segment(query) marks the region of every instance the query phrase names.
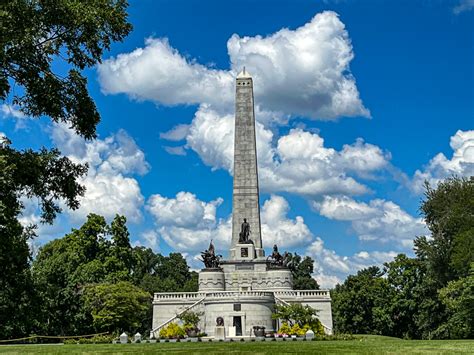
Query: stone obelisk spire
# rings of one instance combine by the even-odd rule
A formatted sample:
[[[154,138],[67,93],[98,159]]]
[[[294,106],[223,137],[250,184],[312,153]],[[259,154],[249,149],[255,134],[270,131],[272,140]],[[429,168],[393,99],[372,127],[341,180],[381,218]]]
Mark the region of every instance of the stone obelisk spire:
[[[255,122],[253,88],[253,83],[252,78],[245,68],[239,73],[236,79],[235,131],[234,152],[233,208],[232,220],[232,239],[230,253],[230,259],[236,259],[236,246],[239,242],[239,235],[243,221],[246,219],[250,226],[250,231],[249,238],[253,243],[255,247],[256,257],[264,257],[262,245],[260,215],[256,145]]]

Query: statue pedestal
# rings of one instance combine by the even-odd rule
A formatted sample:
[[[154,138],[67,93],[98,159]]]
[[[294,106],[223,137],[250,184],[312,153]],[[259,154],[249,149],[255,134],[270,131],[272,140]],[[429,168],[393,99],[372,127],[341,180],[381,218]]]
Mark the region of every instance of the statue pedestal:
[[[225,338],[225,330],[224,326],[216,326],[215,329],[214,336],[216,340],[224,340]]]
[[[235,260],[248,260],[250,261],[255,259],[256,257],[255,248],[254,244],[250,243],[246,244],[237,243],[235,247]]]

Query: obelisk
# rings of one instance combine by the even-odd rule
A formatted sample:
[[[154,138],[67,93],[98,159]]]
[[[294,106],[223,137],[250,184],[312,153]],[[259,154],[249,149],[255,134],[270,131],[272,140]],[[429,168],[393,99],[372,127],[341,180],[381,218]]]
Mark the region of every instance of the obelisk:
[[[248,237],[255,247],[255,257],[264,257],[262,245],[259,199],[259,193],[257,159],[254,106],[253,85],[252,76],[244,69],[238,75],[236,79],[235,118],[234,165],[233,196],[232,227],[232,237],[230,253],[230,258],[234,260],[238,258],[237,251],[237,244],[239,244],[239,237],[245,218],[250,227],[250,233]]]

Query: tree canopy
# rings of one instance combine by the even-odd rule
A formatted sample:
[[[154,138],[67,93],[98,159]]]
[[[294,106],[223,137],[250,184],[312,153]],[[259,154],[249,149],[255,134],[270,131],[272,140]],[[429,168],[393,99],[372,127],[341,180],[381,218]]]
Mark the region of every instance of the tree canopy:
[[[342,285],[337,285],[332,292],[334,321],[336,330],[344,332],[380,334],[414,339],[449,338],[472,338],[474,319],[474,289],[473,285],[474,259],[474,179],[452,177],[438,184],[435,189],[426,183],[425,197],[420,208],[432,236],[418,236],[414,241],[416,258],[410,258],[403,254],[398,255],[393,261],[386,263],[383,270],[373,267],[360,271],[354,276],[349,276]]]

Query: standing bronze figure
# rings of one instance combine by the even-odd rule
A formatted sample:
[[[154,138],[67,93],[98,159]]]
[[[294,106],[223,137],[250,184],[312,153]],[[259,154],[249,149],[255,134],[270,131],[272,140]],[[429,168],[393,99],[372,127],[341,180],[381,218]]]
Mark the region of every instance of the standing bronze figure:
[[[244,221],[241,226],[241,231],[239,234],[239,243],[246,244],[251,243],[249,236],[251,232],[249,223],[248,223],[246,218],[244,218]]]

